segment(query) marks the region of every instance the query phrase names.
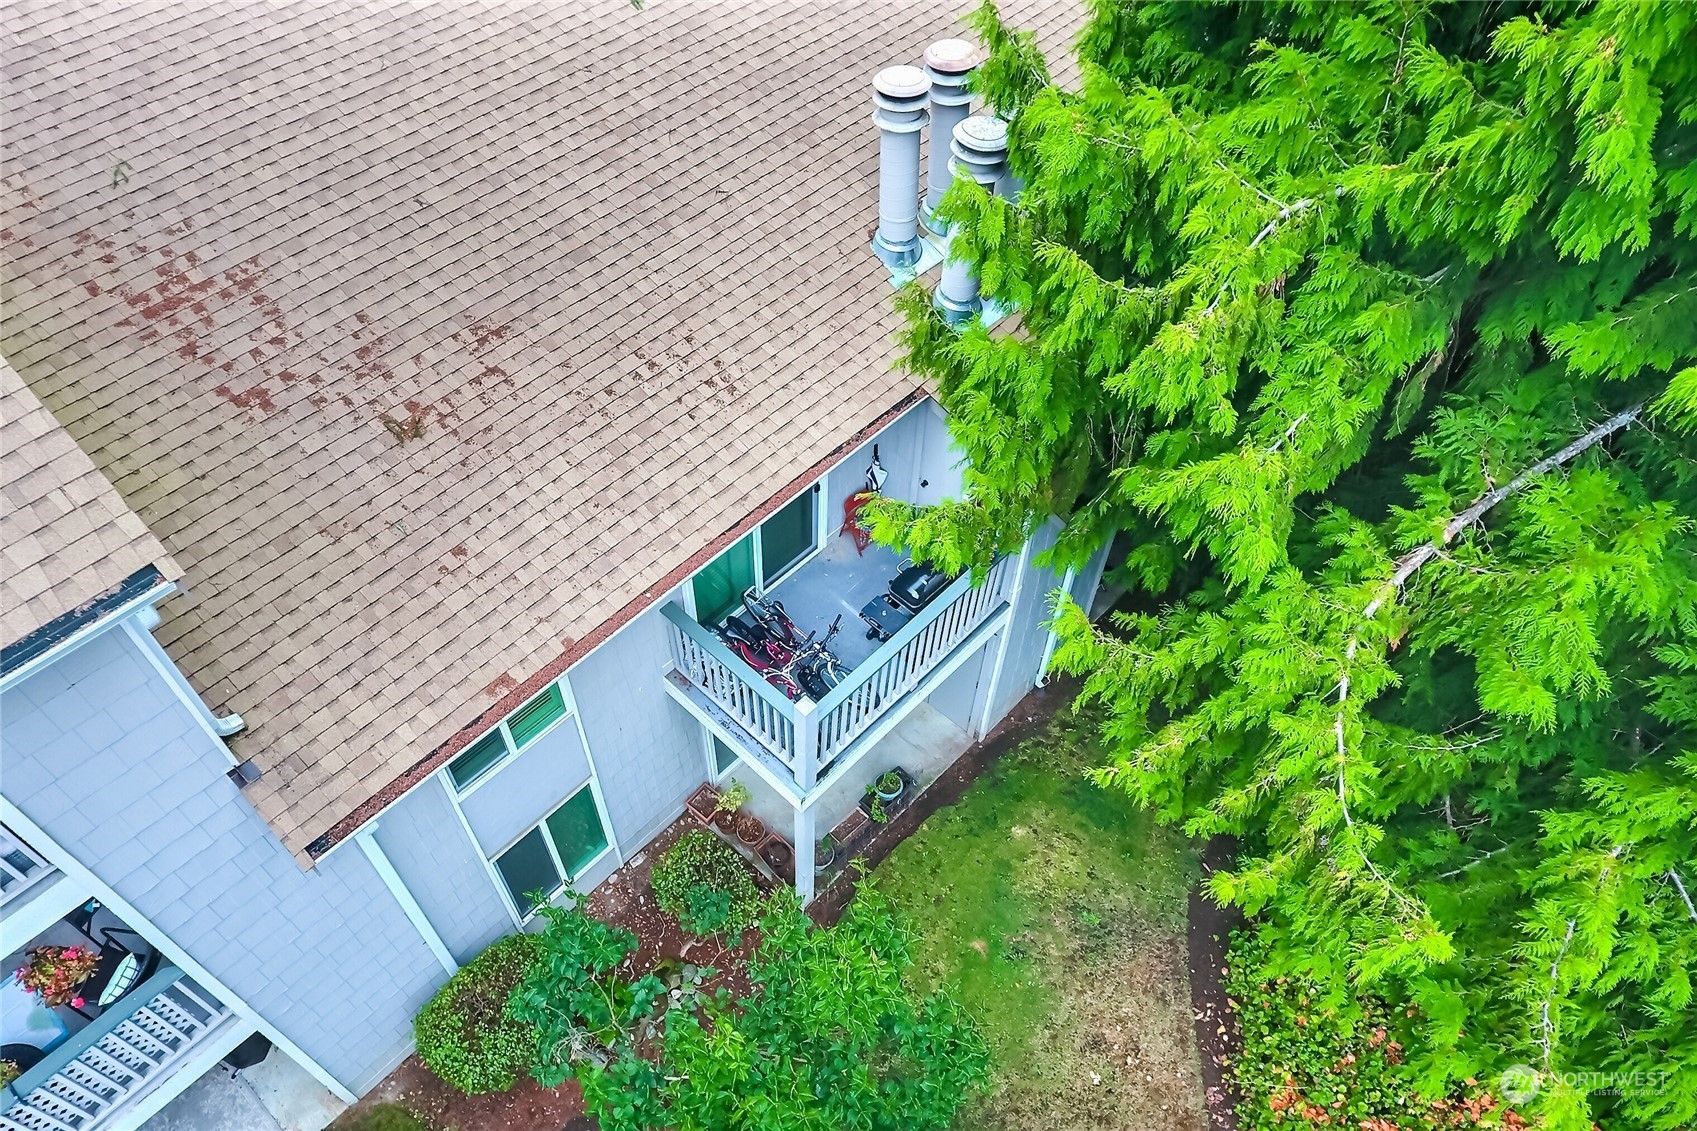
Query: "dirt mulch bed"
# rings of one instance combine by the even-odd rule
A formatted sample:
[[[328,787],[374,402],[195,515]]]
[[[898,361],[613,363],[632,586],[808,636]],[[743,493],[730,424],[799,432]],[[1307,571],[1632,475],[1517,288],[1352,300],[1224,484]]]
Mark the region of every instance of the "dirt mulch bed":
[[[632,980],[653,969],[660,960],[671,958],[713,968],[719,972],[702,983],[707,992],[722,986],[735,997],[745,996],[753,988],[746,975],[747,963],[758,940],[758,931],[745,932],[741,945],[729,948],[723,938],[698,939],[684,931],[672,915],[657,906],[649,879],[654,865],[685,832],[703,826],[687,813],[680,816],[590,894],[586,911],[593,918],[627,928],[637,935],[638,947],[620,968],[620,976]],[[763,892],[769,887],[768,881],[750,868]]]
[[[426,1124],[433,1131],[598,1131],[597,1121],[585,1114],[580,1087],[573,1080],[558,1089],[546,1089],[524,1076],[511,1092],[466,1096],[440,1081],[414,1054],[331,1125],[331,1131],[360,1127],[361,1118],[372,1108],[384,1104],[399,1104]]]
[[[1188,942],[1192,1007],[1211,1131],[1238,1131],[1236,1108],[1241,1099],[1232,1081],[1228,1065],[1235,1062],[1242,1049],[1241,1031],[1223,987],[1230,934],[1245,921],[1237,908],[1223,908],[1208,895],[1203,885],[1210,874],[1229,867],[1236,852],[1236,839],[1220,835],[1207,842],[1202,855],[1202,878],[1189,894]]]

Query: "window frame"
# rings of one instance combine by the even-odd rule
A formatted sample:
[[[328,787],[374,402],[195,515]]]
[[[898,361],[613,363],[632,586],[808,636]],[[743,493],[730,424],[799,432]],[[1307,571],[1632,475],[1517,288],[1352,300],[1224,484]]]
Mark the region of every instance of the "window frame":
[[[521,926],[535,917],[540,906],[552,903],[577,877],[588,873],[601,864],[614,847],[608,819],[596,779],[592,776],[566,795],[560,802],[533,824],[523,829],[498,851],[489,854],[487,858],[490,870],[498,881],[499,889],[513,910]],[[602,827],[603,847],[583,864],[575,876],[566,869],[547,823],[558,813],[585,791],[590,791],[598,821]],[[544,903],[527,909],[522,904],[523,893],[514,894],[497,861],[534,833],[539,833],[548,856],[556,869],[557,881],[547,893]]]
[[[576,716],[576,704],[563,680],[557,679],[550,682],[448,761],[440,771],[455,798],[465,798],[507,766],[521,753],[550,732]],[[558,692],[562,706],[561,714],[530,736],[521,746],[513,736],[509,723],[512,718],[519,715],[551,692]],[[505,749],[501,756],[491,762],[463,784],[458,781],[453,772],[454,763],[497,733]]]
[[[828,478],[822,477],[781,503],[771,514],[760,520],[689,576],[683,587],[689,599],[689,614],[699,623],[710,628],[717,626],[702,619],[695,591],[696,578],[738,547],[746,539],[751,545],[753,588],[762,596],[780,585],[814,558],[825,546],[829,526],[826,501]],[[809,494],[814,498],[813,517],[813,538],[807,549],[770,580],[765,580],[765,553],[763,528],[767,520]],[[735,614],[743,608],[739,597],[739,603],[731,607],[730,614]]]

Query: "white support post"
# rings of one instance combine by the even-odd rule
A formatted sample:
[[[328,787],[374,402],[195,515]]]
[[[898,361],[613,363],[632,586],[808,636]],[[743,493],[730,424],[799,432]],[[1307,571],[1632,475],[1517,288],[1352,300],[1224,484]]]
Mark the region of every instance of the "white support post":
[[[380,878],[393,896],[426,945],[450,977],[460,968],[440,936],[396,870],[375,837],[378,821],[370,821],[355,834],[360,846]]]
[[[813,807],[808,806],[798,806],[795,811],[794,838],[795,889],[804,908],[814,899],[815,833],[815,819]]]
[[[989,693],[986,697],[983,713],[980,718],[975,738],[979,738],[988,733],[995,721],[992,716],[999,693],[1003,670],[1019,611],[1019,602],[1022,596],[1024,577],[1031,552],[1032,538],[1028,538],[1022,546],[1014,568],[1014,575],[1008,599],[1010,614],[997,650],[990,680]]]
[[[794,761],[793,770],[799,790],[804,795],[812,790],[817,780],[818,725],[816,719],[817,705],[813,700],[804,695],[795,701],[794,742]]]
[[[1047,632],[1045,647],[1035,680],[1034,686],[1041,688],[1047,684],[1049,670],[1058,644],[1058,633],[1051,627]],[[1069,566],[1065,573],[1061,587],[1070,596],[1076,576],[1076,570]]]

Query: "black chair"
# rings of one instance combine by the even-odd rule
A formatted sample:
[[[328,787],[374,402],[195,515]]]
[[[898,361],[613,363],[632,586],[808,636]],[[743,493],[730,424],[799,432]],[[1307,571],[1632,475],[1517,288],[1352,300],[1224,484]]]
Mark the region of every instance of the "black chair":
[[[107,927],[100,930],[101,938],[95,972],[78,988],[86,1006],[92,1002],[99,1008],[109,1007],[136,986],[146,981],[157,969],[161,961],[160,952],[147,943],[144,937],[131,929],[122,927]],[[141,949],[134,949],[117,941],[114,935],[128,935],[142,943]],[[126,983],[115,988],[117,992],[107,995],[122,970]],[[94,1017],[83,1008],[71,1007],[80,1015],[90,1020]],[[126,966],[125,959],[134,955],[135,962]],[[101,1005],[102,997],[110,998]]]

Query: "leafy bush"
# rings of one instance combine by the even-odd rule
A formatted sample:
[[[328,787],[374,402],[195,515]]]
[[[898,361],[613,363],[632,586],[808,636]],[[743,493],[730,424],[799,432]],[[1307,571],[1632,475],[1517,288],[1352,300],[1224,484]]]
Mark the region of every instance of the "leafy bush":
[[[419,1057],[445,1082],[468,1095],[508,1090],[515,1084],[518,1073],[530,1065],[536,1038],[532,1026],[507,1014],[508,997],[543,953],[544,943],[536,935],[520,934],[498,940],[454,975],[421,1010],[413,1024]]]
[[[1277,973],[1270,967],[1271,945],[1254,931],[1238,931],[1232,937],[1225,988],[1235,1008],[1243,1037],[1243,1050],[1230,1068],[1243,1098],[1238,1111],[1242,1131],[1272,1131],[1312,1125],[1395,1131],[1405,1127],[1523,1128],[1526,1122],[1489,1092],[1473,1085],[1430,1100],[1417,1092],[1414,1070],[1405,1061],[1399,1035],[1412,1010],[1396,1011],[1379,999],[1361,995],[1333,1004],[1320,980],[1297,972]]]
[[[509,1015],[528,1025],[532,1036],[529,1063],[532,1076],[546,1087],[557,1087],[571,1077],[578,1062],[606,1065],[613,1057],[612,1049],[632,1041],[667,993],[667,987],[654,973],[627,983],[616,970],[638,946],[634,933],[588,917],[579,901],[570,908],[543,906],[538,911],[549,923],[541,936],[538,956],[510,997]]]
[[[736,935],[756,923],[762,901],[751,870],[735,850],[708,831],[699,829],[685,833],[656,863],[650,880],[660,907],[675,916],[686,931],[701,936],[724,932]]]
[[[689,1131],[763,1131],[767,1128],[852,1128],[944,1131],[960,1107],[988,1078],[988,1049],[966,1012],[944,991],[920,999],[903,980],[911,962],[912,938],[886,898],[865,884],[835,927],[815,927],[790,893],[771,899],[761,921],[763,940],[749,971],[755,990],[734,1003],[725,995],[673,1006],[664,1014],[662,1039],[645,1050],[621,1040],[609,1062],[579,1060],[576,1069],[588,1108],[605,1131],[642,1131],[659,1126]]]

